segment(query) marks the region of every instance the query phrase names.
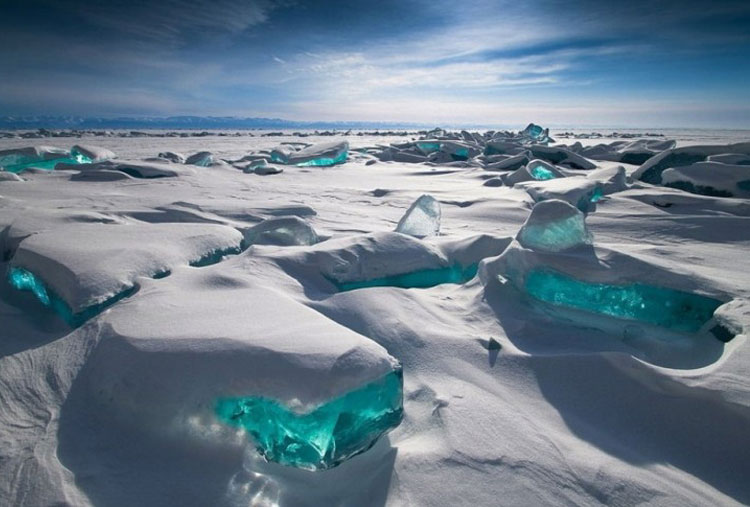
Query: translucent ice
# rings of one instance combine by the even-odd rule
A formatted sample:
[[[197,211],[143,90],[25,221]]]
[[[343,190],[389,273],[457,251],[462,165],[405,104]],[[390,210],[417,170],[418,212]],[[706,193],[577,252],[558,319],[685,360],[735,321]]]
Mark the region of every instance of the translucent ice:
[[[281,146],[273,150],[271,154],[271,158],[273,162],[299,166],[331,166],[336,164],[343,163],[347,160],[349,147],[348,142],[344,141],[342,142],[324,143],[310,146],[298,151],[288,146]]]
[[[24,269],[15,267],[10,269],[8,276],[11,286],[18,290],[24,290],[32,292],[43,305],[48,306],[52,303],[51,302],[47,289],[43,282],[37,278],[34,274]]]
[[[414,202],[401,219],[396,228],[396,232],[405,234],[420,238],[437,235],[440,229],[440,225],[441,211],[439,202],[430,195],[425,194],[420,197]]]
[[[529,217],[517,235],[518,241],[526,248],[543,251],[556,252],[576,246],[590,243],[591,237],[587,229],[583,213],[569,203],[559,200],[548,200],[537,203],[534,207]]]
[[[308,246],[319,242],[320,239],[311,225],[301,218],[294,216],[287,217],[279,217],[267,219],[259,224],[246,230],[244,234],[244,240],[246,245],[260,244],[284,246],[298,246],[303,245]]]
[[[86,308],[75,314],[62,299],[49,289],[41,279],[26,269],[13,266],[8,273],[8,280],[13,288],[24,291],[31,291],[38,300],[45,306],[52,308],[70,327],[78,327],[86,321],[100,313],[105,309],[120,300],[131,295],[136,291],[135,287],[125,290],[103,302]]]
[[[644,322],[678,331],[689,332],[696,332],[712,318],[714,311],[723,303],[705,296],[637,283],[629,285],[614,285],[581,281],[555,271],[540,269],[534,269],[526,275],[525,291],[535,298],[554,305],[570,307],[586,311],[604,314],[619,318]]]
[[[185,163],[204,167],[208,167],[214,164],[215,160],[214,155],[210,152],[206,151],[202,151],[192,155],[185,160]]]
[[[339,291],[346,291],[364,288],[379,287],[420,288],[427,288],[446,283],[459,284],[464,283],[472,279],[476,275],[478,268],[477,263],[466,267],[465,268],[458,264],[444,268],[423,270],[364,281],[344,282],[334,282]]]
[[[416,143],[417,147],[420,151],[426,155],[440,150],[441,144],[439,141],[433,141],[420,141]]]
[[[352,457],[369,449],[380,436],[394,428],[402,421],[403,385],[402,371],[398,369],[363,387],[312,409],[301,412],[295,411],[272,399],[257,396],[219,399],[215,408],[218,418],[225,423],[245,429],[254,443],[259,453],[267,460],[285,465],[312,470],[332,468]]]
[[[546,180],[553,179],[556,177],[554,173],[541,165],[536,165],[530,169],[530,173],[534,179],[539,180]]]
[[[71,153],[58,148],[44,147],[33,147],[31,148],[24,148],[7,150],[0,152],[0,166],[6,171],[15,173],[19,173],[27,169],[34,169],[53,170],[58,163],[75,164],[90,163],[91,159],[74,149]]]

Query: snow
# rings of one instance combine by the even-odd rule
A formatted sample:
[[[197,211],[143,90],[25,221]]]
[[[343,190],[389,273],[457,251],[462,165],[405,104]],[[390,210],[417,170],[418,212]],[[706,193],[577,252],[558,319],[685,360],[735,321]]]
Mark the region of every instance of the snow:
[[[0,500],[2,505],[521,505],[741,505],[750,503],[749,468],[750,331],[750,203],[745,194],[702,195],[667,186],[674,174],[695,184],[736,185],[747,154],[741,133],[683,133],[674,147],[669,139],[550,131],[545,146],[517,132],[456,132],[437,130],[413,135],[357,135],[154,137],[85,136],[75,142],[111,150],[118,158],[39,171],[29,169],[0,182]],[[329,469],[314,471],[284,465],[256,441],[300,417],[399,371],[403,372],[403,420],[369,448]],[[346,141],[347,159],[325,169],[287,164],[281,173],[262,178],[242,171],[286,141],[289,153]],[[28,290],[15,290],[6,278],[12,268],[26,269],[69,306],[81,309],[131,291],[74,328]],[[422,194],[440,209],[440,233],[419,238],[393,231]],[[231,411],[262,398],[283,409],[265,434],[257,433],[257,420],[221,419],[220,400],[240,400]],[[484,185],[528,166],[535,157],[548,163],[560,177],[499,186]],[[153,156],[210,150],[217,163],[208,169]],[[29,139],[2,139],[0,150],[24,148],[40,159],[47,149],[28,148]],[[424,154],[415,147],[421,137],[453,148]],[[641,166],[622,159],[626,153],[651,154]],[[450,156],[458,146],[471,148],[467,161]],[[659,182],[642,179],[649,167],[658,167]],[[545,239],[562,222],[562,243]],[[641,313],[627,295],[658,311]],[[693,158],[663,161],[676,152]],[[576,205],[586,198],[586,217]]]

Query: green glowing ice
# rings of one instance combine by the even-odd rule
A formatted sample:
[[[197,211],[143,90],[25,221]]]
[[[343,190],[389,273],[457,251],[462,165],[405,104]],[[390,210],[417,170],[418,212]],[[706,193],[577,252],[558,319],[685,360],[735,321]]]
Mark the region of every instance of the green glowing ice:
[[[459,263],[449,267],[434,269],[423,270],[362,281],[346,282],[334,282],[340,292],[365,288],[390,286],[402,288],[427,288],[446,283],[461,284],[471,280],[476,275],[478,268],[477,263],[463,268]]]
[[[312,470],[331,468],[372,447],[379,437],[397,426],[401,421],[403,413],[403,383],[402,372],[400,368],[369,384],[303,413],[297,413],[275,400],[258,396],[219,399],[214,410],[220,420],[230,425],[244,428],[252,439],[259,453],[267,460],[285,465]]]
[[[90,163],[91,160],[74,150],[69,155],[61,154],[59,158],[44,160],[35,160],[30,157],[19,157],[11,164],[3,166],[4,170],[15,173],[19,173],[31,168],[46,170],[54,170],[56,165],[60,163],[69,164],[79,164]]]
[[[426,155],[435,152],[439,151],[441,147],[441,143],[437,142],[417,142],[417,147]]]
[[[46,287],[43,282],[36,277],[33,273],[21,268],[11,268],[8,274],[8,278],[11,286],[18,290],[27,291],[31,291],[41,303],[47,306],[51,306],[51,300]]]
[[[293,164],[300,167],[313,166],[330,166],[345,162],[348,156],[348,150],[344,148],[339,154],[334,157],[322,157],[309,160],[302,162],[295,163]]]
[[[559,306],[564,306],[630,320],[634,320],[684,332],[697,332],[713,315],[722,302],[708,297],[675,290],[642,284],[616,285],[584,282],[554,271],[544,270],[533,270],[526,275],[525,290],[534,298]]]
[[[530,173],[533,178],[537,180],[548,180],[556,178],[556,176],[553,172],[546,168],[540,165],[537,165],[530,170]]]
[[[88,307],[76,313],[71,310],[67,303],[46,286],[42,279],[25,269],[13,266],[8,273],[8,280],[13,288],[24,291],[31,291],[34,295],[43,305],[52,308],[70,327],[78,327],[91,318],[97,315],[110,306],[124,298],[128,297],[136,291],[136,287],[131,287],[100,303]]]

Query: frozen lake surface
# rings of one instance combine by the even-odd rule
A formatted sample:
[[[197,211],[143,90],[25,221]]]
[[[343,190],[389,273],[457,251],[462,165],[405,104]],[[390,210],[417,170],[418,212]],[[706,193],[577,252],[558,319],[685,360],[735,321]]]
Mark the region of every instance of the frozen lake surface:
[[[59,156],[47,148],[14,153],[15,172],[0,171],[0,505],[561,505],[740,505],[750,503],[750,344],[750,135],[747,131],[637,130],[551,129],[549,147],[539,132],[499,134],[433,131],[422,135],[314,135],[251,136],[149,137],[92,136],[0,139],[0,151],[51,145],[78,159],[40,170],[22,168]]]

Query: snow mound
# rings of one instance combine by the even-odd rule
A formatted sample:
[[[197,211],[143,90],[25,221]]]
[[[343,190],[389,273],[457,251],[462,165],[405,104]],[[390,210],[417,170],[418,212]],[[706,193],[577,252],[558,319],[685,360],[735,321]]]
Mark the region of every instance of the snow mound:
[[[80,323],[78,316],[90,308],[105,304],[134,287],[138,277],[163,275],[180,265],[197,264],[218,254],[239,251],[242,236],[236,229],[217,225],[195,224],[138,224],[118,225],[96,224],[73,224],[61,228],[37,233],[21,241],[10,263],[11,268],[20,268],[32,274],[70,309],[72,323]]]
[[[506,292],[509,288],[524,295],[526,303],[554,322],[572,322],[579,326],[599,329],[632,347],[637,358],[653,364],[670,368],[693,369],[711,364],[721,357],[725,341],[732,338],[716,332],[717,321],[713,313],[732,297],[714,289],[708,293],[698,277],[669,271],[663,268],[601,246],[591,249],[576,249],[557,252],[525,248],[518,242],[514,242],[501,255],[482,264],[479,273],[487,294],[498,292],[513,297]]]
[[[664,170],[661,175],[663,185],[687,191],[692,193],[717,197],[731,197],[750,198],[750,165],[732,165],[716,162],[698,162],[689,166],[672,168]]]
[[[253,282],[253,275],[239,268],[178,271],[166,280],[146,282],[137,295],[115,307],[103,319],[100,342],[87,367],[88,394],[99,410],[130,426],[177,441],[196,440],[212,445],[252,445],[269,460],[310,469],[329,468],[370,447],[381,434],[401,422],[401,388],[400,365],[384,348],[280,293]],[[247,430],[248,441],[238,436],[235,426]],[[340,429],[335,423],[338,416],[348,423]],[[259,420],[250,416],[259,410],[265,415]],[[271,419],[271,426],[257,426],[260,421]],[[249,318],[248,309],[262,309]],[[220,314],[222,319],[208,318]]]
[[[750,155],[750,142],[725,145],[688,146],[667,150],[655,155],[638,168],[632,175],[633,179],[637,179],[648,183],[657,185],[662,183],[661,173],[668,168],[688,166],[697,162],[706,161],[709,156],[724,154],[733,154]]]

